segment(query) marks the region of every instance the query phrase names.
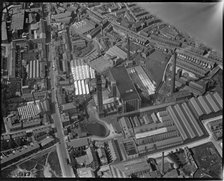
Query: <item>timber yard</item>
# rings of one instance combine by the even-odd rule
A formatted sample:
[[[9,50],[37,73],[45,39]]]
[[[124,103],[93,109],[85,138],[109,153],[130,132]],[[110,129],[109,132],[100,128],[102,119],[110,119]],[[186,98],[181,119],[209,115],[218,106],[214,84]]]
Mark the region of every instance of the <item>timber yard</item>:
[[[191,178],[223,179],[222,161],[223,81],[223,59],[221,54],[205,44],[197,42],[186,32],[182,32],[172,25],[166,23],[154,15],[133,3],[94,2],[90,3],[68,2],[61,3],[57,2],[4,2],[2,11],[1,78],[1,178],[24,177],[42,178],[46,177],[89,178],[174,178],[182,179]]]

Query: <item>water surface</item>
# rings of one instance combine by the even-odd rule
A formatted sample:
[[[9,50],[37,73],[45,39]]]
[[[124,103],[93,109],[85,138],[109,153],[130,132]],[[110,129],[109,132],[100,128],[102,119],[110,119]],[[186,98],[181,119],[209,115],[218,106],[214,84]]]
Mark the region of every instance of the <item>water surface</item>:
[[[222,25],[223,22],[222,17],[223,16],[222,5],[220,2],[212,3],[214,2],[208,3],[197,3],[189,2],[191,3],[183,2],[171,2],[163,3],[165,2],[160,3],[152,2],[146,2],[142,3],[136,3],[145,9],[165,22],[173,25],[179,30],[187,33],[199,41],[206,44],[209,47],[216,50],[222,55],[223,32]]]

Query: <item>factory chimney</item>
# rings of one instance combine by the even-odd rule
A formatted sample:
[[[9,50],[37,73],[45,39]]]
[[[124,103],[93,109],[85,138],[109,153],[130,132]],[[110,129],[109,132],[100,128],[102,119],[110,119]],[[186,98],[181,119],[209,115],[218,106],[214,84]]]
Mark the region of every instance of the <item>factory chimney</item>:
[[[99,73],[95,72],[96,76],[97,91],[97,96],[98,106],[98,110],[99,116],[102,116],[103,114],[103,104],[102,89],[102,84],[101,75]]]
[[[127,56],[127,60],[130,61],[130,41],[128,33],[127,35],[127,50],[128,48]]]
[[[172,81],[171,94],[175,93],[175,81],[176,67],[176,52],[174,52],[173,61],[172,77]]]
[[[103,23],[101,22],[100,26],[101,24],[101,32],[102,38],[104,36],[103,33]]]
[[[162,152],[162,157],[161,170],[162,175],[164,175],[164,152]]]
[[[80,20],[80,16],[78,11],[77,16],[78,23]]]
[[[35,90],[32,90],[31,93],[34,100],[34,104],[36,104],[36,102],[34,94]]]

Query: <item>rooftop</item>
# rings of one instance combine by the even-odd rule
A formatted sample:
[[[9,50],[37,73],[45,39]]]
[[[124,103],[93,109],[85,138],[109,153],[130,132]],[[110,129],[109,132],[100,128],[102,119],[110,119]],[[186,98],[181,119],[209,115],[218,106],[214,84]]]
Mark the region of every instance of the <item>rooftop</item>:
[[[91,178],[95,177],[93,172],[92,168],[88,167],[89,168],[81,168],[77,169],[78,174],[80,178]]]
[[[106,53],[107,54],[108,54],[112,56],[116,56],[120,58],[125,59],[127,58],[127,53],[122,50],[118,47],[116,46],[111,47]]]
[[[111,68],[110,71],[111,78],[115,80],[118,90],[120,93],[121,98],[125,101],[127,100],[140,99],[140,98],[131,80],[125,67],[113,67],[115,68]]]
[[[119,176],[125,177],[129,177],[132,173],[136,173],[142,171],[149,170],[150,172],[151,168],[150,166],[147,162],[146,159],[140,158],[136,159],[135,159],[124,162],[121,162],[117,164],[112,164],[111,167],[111,171],[114,177],[121,177]]]
[[[20,30],[24,28],[24,21],[25,13],[26,12],[22,11],[18,13],[13,15],[12,17],[11,28],[13,30]]]
[[[6,40],[9,38],[7,36],[6,23],[5,21],[2,21],[1,26],[2,24],[1,30],[2,40]]]
[[[90,30],[94,29],[96,24],[93,22],[89,20],[85,20],[87,19],[83,20],[79,22],[74,23],[71,27],[74,32],[75,30],[75,32],[83,34],[90,31]]]
[[[76,105],[73,104],[75,103],[67,103],[62,105],[62,110],[64,111],[72,109],[76,109]]]
[[[71,142],[67,142],[68,146],[72,146],[76,148],[84,146],[87,146],[89,144],[88,139],[89,138],[78,138],[80,139],[76,139],[69,141]]]
[[[71,16],[71,12],[67,11],[64,13],[62,13],[54,15],[53,16],[54,19],[59,19],[66,18]]]

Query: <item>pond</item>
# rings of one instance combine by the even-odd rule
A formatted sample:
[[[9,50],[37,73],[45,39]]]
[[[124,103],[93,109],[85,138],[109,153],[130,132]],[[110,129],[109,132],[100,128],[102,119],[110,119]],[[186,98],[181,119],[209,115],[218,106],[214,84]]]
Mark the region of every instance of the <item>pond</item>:
[[[102,124],[96,122],[94,123],[89,123],[86,125],[86,129],[89,134],[92,135],[98,136],[101,137],[105,137],[107,133],[107,129],[106,131],[107,128]]]

